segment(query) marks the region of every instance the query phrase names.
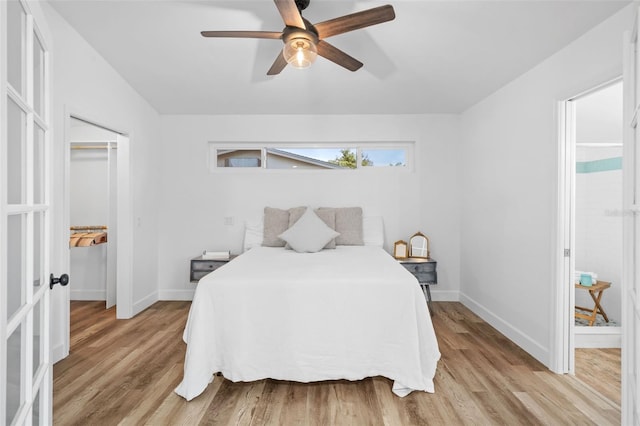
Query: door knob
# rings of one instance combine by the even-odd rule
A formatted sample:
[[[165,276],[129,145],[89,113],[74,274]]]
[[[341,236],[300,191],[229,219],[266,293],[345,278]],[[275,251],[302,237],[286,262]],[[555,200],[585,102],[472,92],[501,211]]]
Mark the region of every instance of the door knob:
[[[59,284],[62,286],[66,286],[69,282],[69,276],[66,274],[62,274],[59,278],[55,278],[53,274],[50,274],[50,289],[52,289],[55,284]]]

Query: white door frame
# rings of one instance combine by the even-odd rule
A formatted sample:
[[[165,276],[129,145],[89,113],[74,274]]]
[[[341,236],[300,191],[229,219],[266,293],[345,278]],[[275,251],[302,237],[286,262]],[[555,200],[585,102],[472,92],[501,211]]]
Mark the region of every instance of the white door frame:
[[[574,363],[573,355],[574,349],[574,314],[573,309],[568,309],[575,304],[575,292],[569,287],[575,267],[574,246],[574,229],[573,218],[575,207],[574,185],[575,169],[575,104],[569,100],[558,102],[558,167],[557,232],[555,258],[556,281],[555,292],[551,292],[555,302],[551,305],[555,308],[555,331],[552,335],[551,347],[556,349],[551,354],[550,369],[557,373],[573,373]]]
[[[133,272],[131,258],[133,240],[132,235],[133,228],[132,219],[132,208],[130,184],[130,139],[125,132],[117,130],[116,126],[102,124],[97,120],[88,117],[74,108],[66,107],[64,115],[64,156],[63,205],[63,235],[68,235],[70,224],[70,151],[71,143],[70,139],[71,117],[105,129],[117,134],[117,188],[117,240],[116,307],[116,317],[120,319],[126,319],[133,317],[133,303],[132,280]],[[63,333],[64,339],[62,347],[62,353],[58,354],[53,361],[56,362],[68,356],[70,348],[70,290],[68,286],[65,291],[63,306],[55,306],[51,309],[61,309]],[[70,250],[68,244],[68,239],[64,239],[63,262],[66,266],[66,270],[70,270]],[[73,286],[73,276],[71,276],[69,286]]]
[[[638,348],[640,344],[640,303],[638,292],[640,288],[640,225],[639,221],[640,207],[640,159],[638,119],[640,100],[640,70],[638,66],[638,34],[640,16],[637,9],[632,31],[625,32],[624,40],[623,75],[624,85],[623,170],[623,245],[622,310],[623,325],[622,336],[621,401],[621,424],[638,424],[640,420],[640,397],[638,393],[640,378],[640,352]]]

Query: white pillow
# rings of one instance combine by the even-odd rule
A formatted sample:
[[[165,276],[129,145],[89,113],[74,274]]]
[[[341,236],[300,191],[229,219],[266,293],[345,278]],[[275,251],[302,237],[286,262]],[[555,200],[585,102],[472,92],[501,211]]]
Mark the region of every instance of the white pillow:
[[[255,221],[245,221],[245,230],[243,246],[243,251],[246,251],[254,247],[258,247],[262,245],[263,239],[263,228],[264,226],[262,220]]]
[[[322,250],[327,243],[340,234],[325,224],[323,220],[318,217],[310,207],[305,212],[297,222],[287,230],[277,237],[285,241],[297,252],[304,253],[314,253]]]
[[[363,217],[363,238],[365,246],[372,246],[383,247],[384,243],[384,231],[383,220],[381,216],[374,216],[370,217]]]

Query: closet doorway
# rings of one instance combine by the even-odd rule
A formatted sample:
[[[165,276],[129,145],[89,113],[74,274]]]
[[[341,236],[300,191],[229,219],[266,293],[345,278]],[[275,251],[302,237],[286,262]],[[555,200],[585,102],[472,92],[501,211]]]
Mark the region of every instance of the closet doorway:
[[[73,298],[87,300],[105,300],[105,306],[115,303],[116,317],[125,319],[133,317],[132,282],[132,213],[130,179],[130,140],[128,135],[72,112],[67,112],[65,122],[65,158],[64,201],[65,233],[71,237],[71,228],[77,226],[106,226],[107,243],[83,247],[69,247],[65,261],[70,272],[70,283],[65,292],[66,308],[60,313],[63,317],[62,323],[66,328],[63,334],[66,338],[61,349],[61,354],[68,354],[69,348],[70,302]],[[77,187],[88,184],[90,173],[91,165],[96,165],[100,172],[99,184],[92,188]],[[95,269],[78,261],[87,256]],[[88,213],[99,209],[95,216],[80,216],[81,211]],[[84,166],[78,167],[78,159],[84,159]],[[98,209],[91,205],[94,198]],[[72,267],[72,256],[77,264]],[[88,252],[97,248],[95,253]]]
[[[116,318],[125,319],[133,317],[132,276],[132,234],[133,230],[130,173],[130,138],[125,132],[119,131],[110,126],[99,124],[98,120],[86,118],[82,113],[74,112],[67,109],[65,113],[64,136],[65,143],[64,152],[63,214],[64,220],[63,238],[66,249],[63,255],[66,268],[70,273],[70,281],[63,294],[64,299],[59,311],[51,313],[60,316],[63,340],[62,345],[56,349],[54,358],[56,362],[64,358],[69,354],[70,344],[70,306],[72,298],[72,292],[78,286],[79,292],[74,291],[73,298],[97,299],[104,295],[105,307],[111,293],[115,299]],[[114,192],[115,200],[102,209],[107,216],[81,218],[74,215],[72,220],[72,186],[86,178],[72,171],[72,157],[81,156],[80,152],[91,152],[90,149],[71,149],[84,145],[106,145],[111,144],[109,152],[112,160],[110,164],[113,169],[109,178],[103,177],[103,181],[111,183],[110,192]],[[89,280],[93,280],[93,272],[87,268],[76,276],[70,258],[77,255],[73,251],[97,247],[71,247],[71,226],[100,226],[106,220],[107,243],[102,245],[107,247],[112,246],[111,251],[101,255],[94,254],[99,267],[95,272],[105,284],[104,290],[95,283],[89,283],[90,287],[84,287],[83,274]],[[107,262],[115,262],[115,278],[107,280]],[[115,283],[115,291],[107,291],[107,282]],[[104,193],[101,202],[112,197]],[[105,147],[102,151],[102,156],[106,156],[107,151]],[[103,185],[97,190],[100,194],[104,189]],[[99,159],[99,154],[94,152],[95,160]],[[79,257],[90,254],[79,252]],[[76,195],[77,200],[82,204],[83,200]],[[86,224],[88,220],[99,222]],[[86,199],[84,207],[91,202]],[[98,260],[104,260],[105,264],[100,264]],[[105,166],[101,170],[111,170]],[[104,269],[104,279],[101,273]]]
[[[73,284],[70,288],[70,300],[80,300],[105,301],[107,309],[116,305],[117,289],[117,194],[118,147],[117,133],[72,117],[70,121],[69,138],[69,204],[70,228],[70,274]]]

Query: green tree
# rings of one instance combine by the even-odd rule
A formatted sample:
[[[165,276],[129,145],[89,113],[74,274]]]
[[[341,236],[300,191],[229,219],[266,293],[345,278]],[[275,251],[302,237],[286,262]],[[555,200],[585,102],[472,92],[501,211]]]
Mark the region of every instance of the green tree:
[[[348,149],[340,149],[340,156],[338,156],[333,160],[328,161],[343,168],[349,168],[353,169],[357,168],[357,159],[355,151]],[[373,162],[369,159],[367,155],[364,155],[362,159],[362,166],[373,166]]]

